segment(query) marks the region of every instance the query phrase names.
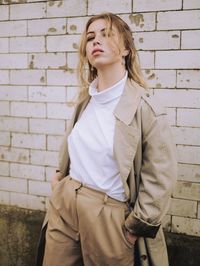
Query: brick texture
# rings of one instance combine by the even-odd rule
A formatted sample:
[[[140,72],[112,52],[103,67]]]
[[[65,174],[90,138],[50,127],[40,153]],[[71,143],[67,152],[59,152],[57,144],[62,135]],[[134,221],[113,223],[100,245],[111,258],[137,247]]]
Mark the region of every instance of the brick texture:
[[[174,190],[170,209],[163,222],[164,227],[169,231],[191,235],[200,236],[200,132],[200,1],[196,0],[118,0],[77,0],[71,1],[59,0],[51,1],[35,0],[17,1],[1,1],[0,8],[0,176],[0,203],[14,205],[25,208],[40,210],[45,210],[48,205],[48,198],[51,193],[50,182],[58,164],[58,152],[63,135],[71,119],[74,107],[67,104],[75,99],[78,89],[76,70],[78,61],[77,53],[79,44],[80,36],[89,17],[104,11],[109,11],[117,14],[128,23],[133,33],[134,41],[138,52],[143,74],[147,82],[160,103],[165,106],[173,138],[177,146],[178,170],[178,181]]]

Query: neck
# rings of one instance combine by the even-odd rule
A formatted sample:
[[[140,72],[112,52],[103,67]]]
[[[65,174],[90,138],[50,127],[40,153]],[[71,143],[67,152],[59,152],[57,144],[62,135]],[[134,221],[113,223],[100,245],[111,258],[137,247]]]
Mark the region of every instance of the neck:
[[[119,81],[125,76],[125,70],[124,66],[120,65],[121,66],[112,67],[112,69],[108,68],[107,70],[105,67],[102,69],[98,69],[98,91],[102,91],[112,86]]]

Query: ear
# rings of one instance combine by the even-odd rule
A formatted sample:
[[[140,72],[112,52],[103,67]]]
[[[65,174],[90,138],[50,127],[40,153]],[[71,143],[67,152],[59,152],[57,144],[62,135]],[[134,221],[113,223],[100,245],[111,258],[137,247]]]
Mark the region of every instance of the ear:
[[[128,50],[124,48],[123,53],[122,51],[122,56],[125,57],[129,54],[129,50]]]

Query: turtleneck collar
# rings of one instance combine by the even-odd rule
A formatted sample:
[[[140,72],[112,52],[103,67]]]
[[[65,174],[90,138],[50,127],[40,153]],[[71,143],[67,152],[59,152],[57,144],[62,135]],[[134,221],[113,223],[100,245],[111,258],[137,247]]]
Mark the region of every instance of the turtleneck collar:
[[[126,82],[128,74],[126,70],[125,76],[118,82],[112,86],[102,91],[98,92],[97,90],[98,78],[93,81],[92,82],[89,87],[89,95],[97,102],[101,104],[107,103],[121,96],[122,92],[123,92],[124,86]]]

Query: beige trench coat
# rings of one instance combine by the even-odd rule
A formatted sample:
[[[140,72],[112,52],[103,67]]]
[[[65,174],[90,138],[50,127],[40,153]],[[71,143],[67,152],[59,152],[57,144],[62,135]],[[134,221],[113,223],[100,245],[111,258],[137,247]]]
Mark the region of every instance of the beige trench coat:
[[[114,112],[116,118],[116,122],[114,138],[114,156],[118,164],[120,175],[122,179],[126,194],[129,198],[132,206],[132,211],[126,220],[125,226],[132,232],[139,237],[137,243],[139,254],[140,266],[168,266],[168,262],[166,246],[162,229],[161,222],[168,209],[171,193],[176,180],[177,172],[175,150],[168,124],[165,110],[160,106],[155,98],[133,81],[128,80],[123,93],[117,106]],[[69,157],[67,143],[67,138],[76,122],[80,117],[90,98],[89,98],[81,104],[77,106],[60,150],[59,159],[59,170],[65,177],[69,172]]]

